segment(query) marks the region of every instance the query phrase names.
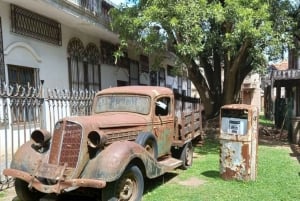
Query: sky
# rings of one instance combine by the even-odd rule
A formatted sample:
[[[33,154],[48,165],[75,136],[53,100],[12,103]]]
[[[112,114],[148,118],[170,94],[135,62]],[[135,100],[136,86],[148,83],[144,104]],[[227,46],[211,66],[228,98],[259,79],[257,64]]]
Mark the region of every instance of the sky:
[[[112,2],[116,4],[117,5],[122,4],[120,3],[125,3],[125,0],[109,0]]]

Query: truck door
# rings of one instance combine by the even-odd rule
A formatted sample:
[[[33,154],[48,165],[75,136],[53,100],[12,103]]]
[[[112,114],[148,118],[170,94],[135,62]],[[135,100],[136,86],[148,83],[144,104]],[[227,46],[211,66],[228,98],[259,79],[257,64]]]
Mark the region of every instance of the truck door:
[[[168,96],[163,96],[158,98],[157,98],[155,102],[153,122],[154,135],[155,135],[157,139],[158,151],[158,157],[164,155],[169,154],[173,139],[174,127],[174,108],[172,107],[173,103],[173,101],[175,101]]]

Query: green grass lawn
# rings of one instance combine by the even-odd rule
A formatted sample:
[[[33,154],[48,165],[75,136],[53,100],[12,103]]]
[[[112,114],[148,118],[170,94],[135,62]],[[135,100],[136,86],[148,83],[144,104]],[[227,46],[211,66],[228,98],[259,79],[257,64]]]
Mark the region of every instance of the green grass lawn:
[[[239,181],[226,181],[220,178],[219,173],[219,144],[215,141],[210,140],[205,142],[204,146],[195,149],[195,155],[193,167],[185,171],[177,170],[173,173],[151,181],[147,181],[143,201],[227,201],[251,201],[287,201],[300,200],[300,165],[296,158],[291,157],[290,154],[292,153],[289,147],[274,147],[260,145],[258,149],[258,165],[256,181],[245,182]],[[195,181],[200,181],[196,186],[191,182],[187,185],[181,184],[182,182]]]
[[[225,181],[219,177],[219,145],[217,141],[210,140],[206,140],[203,147],[197,147],[195,150],[193,167],[187,170],[177,170],[156,179],[146,181],[143,201],[295,201],[300,200],[300,165],[296,158],[290,156],[291,152],[289,147],[272,146],[260,145],[258,149],[258,165],[256,181],[245,182],[237,181]],[[2,200],[5,193],[0,191],[0,200]]]
[[[270,120],[265,117],[263,116],[265,115],[260,115],[259,120],[259,124],[263,126],[275,127],[274,126],[274,121]]]

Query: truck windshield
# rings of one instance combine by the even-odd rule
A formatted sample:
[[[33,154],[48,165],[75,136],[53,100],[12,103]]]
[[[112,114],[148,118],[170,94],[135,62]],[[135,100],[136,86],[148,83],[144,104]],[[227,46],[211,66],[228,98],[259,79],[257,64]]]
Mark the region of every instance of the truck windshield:
[[[96,98],[95,113],[110,112],[131,112],[143,114],[147,114],[149,113],[150,105],[150,97],[146,96],[128,95],[119,95],[113,94],[115,95],[105,95],[99,96]]]

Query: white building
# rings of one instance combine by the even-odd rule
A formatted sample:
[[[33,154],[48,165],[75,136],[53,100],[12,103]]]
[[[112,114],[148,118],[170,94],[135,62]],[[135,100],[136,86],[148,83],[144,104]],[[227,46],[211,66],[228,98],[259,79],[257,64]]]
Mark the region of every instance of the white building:
[[[0,52],[1,57],[0,62],[1,80],[12,85],[17,83],[25,85],[29,82],[31,86],[36,87],[43,83],[44,88],[76,89],[90,89],[97,90],[109,87],[121,85],[159,85],[168,86],[175,89],[184,90],[190,94],[191,88],[191,84],[184,79],[170,76],[167,73],[167,66],[171,66],[173,63],[164,62],[165,68],[158,72],[154,72],[150,73],[151,60],[145,55],[138,55],[129,49],[125,58],[116,65],[112,55],[118,44],[118,35],[110,31],[109,26],[109,18],[106,12],[113,6],[110,1],[98,0],[87,0],[83,1],[73,0],[63,0],[59,1],[51,0],[0,0],[0,15],[2,35],[0,39],[3,48]]]

